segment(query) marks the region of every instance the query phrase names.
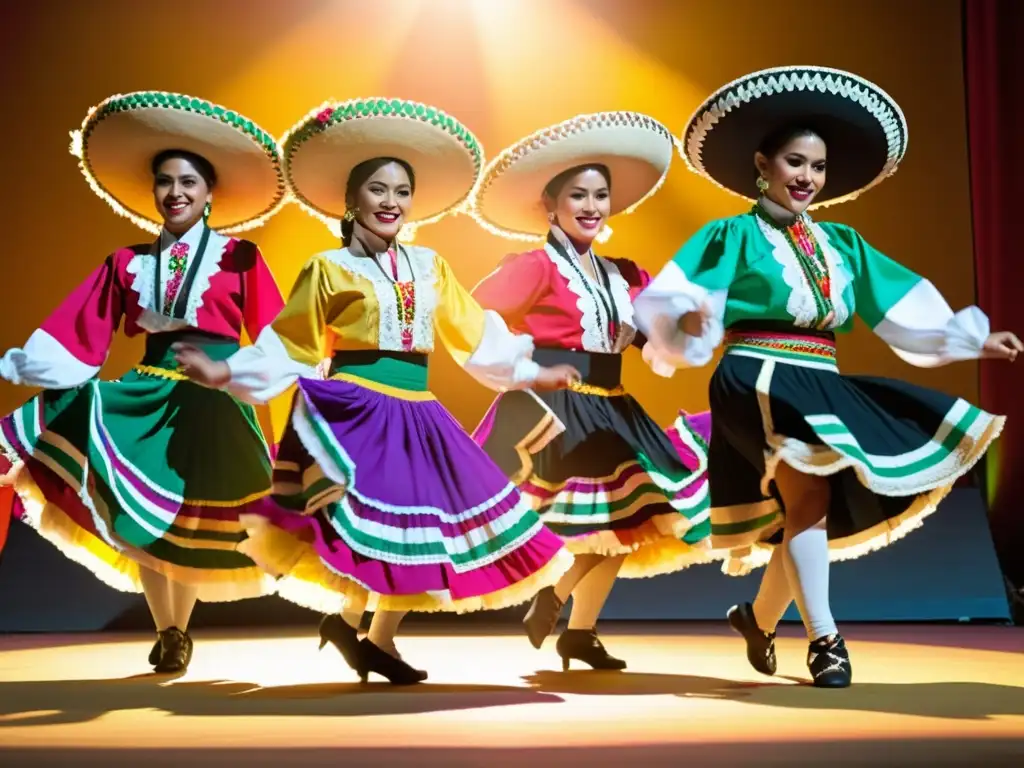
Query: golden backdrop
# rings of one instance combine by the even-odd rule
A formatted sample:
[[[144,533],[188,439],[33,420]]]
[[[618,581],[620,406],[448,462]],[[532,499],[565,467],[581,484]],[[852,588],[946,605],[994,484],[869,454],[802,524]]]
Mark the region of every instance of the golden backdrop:
[[[824,215],[856,227],[875,246],[932,279],[956,310],[974,299],[959,0],[728,0],[388,0],[182,0],[168,5],[131,0],[63,1],[6,7],[0,69],[5,74],[4,183],[0,349],[20,344],[65,295],[117,246],[146,241],[149,237],[112,213],[87,187],[68,151],[68,131],[78,127],[88,108],[112,93],[156,89],[189,93],[236,108],[278,136],[323,99],[384,96],[426,101],[459,117],[481,140],[489,156],[536,128],[585,112],[624,109],[648,112],[678,134],[695,107],[715,88],[752,70],[791,63],[847,68],[881,85],[903,106],[911,129],[908,157],[896,176],[860,200],[828,210]],[[705,221],[743,211],[746,205],[688,172],[678,156],[663,190],[633,215],[611,220],[615,234],[600,252],[634,259],[653,272]],[[901,377],[975,400],[977,365],[920,371],[903,363],[862,326],[839,344],[844,371]],[[420,230],[417,240],[446,256],[465,285],[472,286],[517,244],[488,234],[463,215]],[[324,226],[292,205],[250,237],[259,243],[285,292],[308,256],[335,243]],[[660,422],[668,422],[677,408],[704,410],[710,368],[659,380],[630,352],[626,365],[626,384]],[[491,396],[441,352],[434,357],[430,380],[437,395],[469,429],[476,425]],[[103,376],[117,376],[138,359],[142,343],[121,338],[114,346]],[[31,393],[2,383],[0,410],[9,412]],[[288,410],[286,401],[274,403],[274,424],[279,431]]]

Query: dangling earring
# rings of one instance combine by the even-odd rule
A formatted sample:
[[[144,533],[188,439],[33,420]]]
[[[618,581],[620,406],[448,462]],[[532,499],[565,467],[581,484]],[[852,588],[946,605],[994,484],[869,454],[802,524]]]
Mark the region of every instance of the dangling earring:
[[[353,222],[356,216],[355,209],[346,209],[346,210],[343,216],[343,220],[347,222]]]
[[[554,226],[558,218],[554,212],[549,212],[547,215],[547,219],[550,225]]]
[[[756,184],[757,188],[762,195],[767,191],[769,187],[769,183],[764,177],[759,175]]]
[[[209,219],[212,212],[212,203],[208,201],[205,205],[203,211],[203,215],[204,221]]]

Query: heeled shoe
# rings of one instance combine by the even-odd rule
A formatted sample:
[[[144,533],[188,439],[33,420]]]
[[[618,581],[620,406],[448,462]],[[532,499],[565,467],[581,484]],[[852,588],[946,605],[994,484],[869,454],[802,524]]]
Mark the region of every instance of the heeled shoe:
[[[727,614],[727,618],[731,627],[745,639],[748,661],[755,670],[763,674],[771,676],[777,672],[777,661],[775,645],[776,632],[766,633],[761,630],[756,621],[751,603],[744,603],[732,607]]]
[[[815,687],[828,688],[841,688],[850,687],[852,680],[852,665],[843,637],[837,633],[817,639],[809,644],[807,664]]]
[[[534,648],[540,649],[545,638],[552,633],[559,619],[564,603],[556,594],[553,587],[546,587],[536,594],[523,621],[527,635]]]
[[[361,682],[366,683],[371,672],[383,676],[393,685],[413,685],[425,681],[428,677],[427,671],[415,669],[399,657],[393,656],[372,643],[367,637],[360,642],[361,661],[362,667],[358,670]]]
[[[570,660],[574,659],[584,662],[596,670],[613,671],[620,671],[626,669],[627,665],[625,661],[611,656],[604,647],[599,638],[595,629],[587,630],[576,630],[568,629],[557,639],[556,650],[562,660],[563,671],[568,671],[570,666]]]
[[[319,625],[319,634],[320,638],[319,649],[321,650],[330,642],[341,655],[348,666],[358,672],[363,668],[360,642],[358,638],[357,630],[351,626],[338,614],[329,614],[324,616]]]
[[[160,674],[166,674],[184,672],[187,668],[191,660],[193,651],[193,642],[190,636],[176,627],[170,627],[160,633],[160,657],[153,670]]]

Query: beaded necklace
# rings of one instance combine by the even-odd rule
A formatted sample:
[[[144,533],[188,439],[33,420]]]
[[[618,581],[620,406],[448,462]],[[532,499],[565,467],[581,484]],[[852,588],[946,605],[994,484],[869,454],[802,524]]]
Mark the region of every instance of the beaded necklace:
[[[617,307],[612,296],[610,278],[592,251],[589,251],[592,267],[599,282],[596,286],[593,280],[583,271],[576,258],[572,257],[561,242],[557,239],[553,233],[549,233],[547,242],[560,256],[568,262],[580,278],[594,304],[599,323],[603,329],[602,342],[610,353],[618,336],[620,324]]]
[[[396,303],[402,344],[404,351],[412,351],[414,339],[414,324],[416,304],[415,289],[415,274],[407,251],[399,246],[413,279],[409,281],[399,281],[398,257],[394,249],[390,247],[387,252],[391,263],[391,275],[384,269],[375,256],[371,259],[392,284],[397,299]]]

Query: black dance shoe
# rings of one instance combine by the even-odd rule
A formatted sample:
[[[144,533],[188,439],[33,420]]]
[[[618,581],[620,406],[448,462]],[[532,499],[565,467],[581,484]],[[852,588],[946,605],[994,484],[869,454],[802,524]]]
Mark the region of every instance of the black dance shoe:
[[[852,680],[852,667],[848,651],[844,640],[840,634],[836,633],[818,639],[810,643],[807,662],[815,687],[828,688],[841,688],[850,687]]]
[[[570,666],[570,660],[574,659],[584,662],[596,670],[613,671],[620,671],[626,669],[627,665],[625,661],[611,656],[604,647],[594,629],[588,630],[576,630],[568,629],[557,639],[556,650],[562,660],[563,671],[568,671]]]
[[[748,661],[755,670],[766,675],[774,675],[777,670],[777,662],[775,646],[776,633],[765,633],[758,627],[751,603],[745,603],[732,607],[727,614],[727,618],[731,627],[745,639],[746,643]]]
[[[384,677],[393,685],[413,685],[425,681],[428,676],[426,671],[415,669],[399,657],[393,656],[372,643],[367,637],[360,642],[361,668],[357,670],[362,682],[366,684],[370,673],[375,673]]]
[[[544,640],[549,636],[556,626],[564,604],[557,596],[553,587],[547,587],[537,592],[523,621],[526,632],[531,643],[536,649],[540,649]]]
[[[155,667],[159,664],[161,656],[161,650],[162,646],[159,632],[157,639],[149,654],[148,661],[151,666]]]
[[[193,642],[189,635],[174,626],[160,632],[160,650],[159,659],[154,668],[155,672],[161,674],[172,674],[186,671],[191,660],[193,652]]]
[[[330,642],[341,655],[349,667],[358,672],[362,669],[362,652],[356,629],[351,626],[338,614],[329,614],[324,616],[319,626],[319,634],[320,638],[319,649],[321,650]]]

